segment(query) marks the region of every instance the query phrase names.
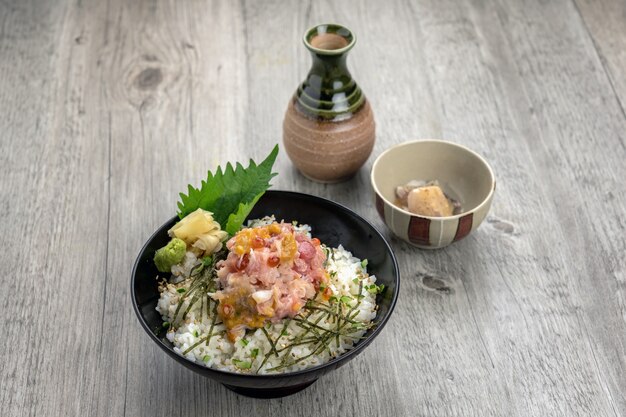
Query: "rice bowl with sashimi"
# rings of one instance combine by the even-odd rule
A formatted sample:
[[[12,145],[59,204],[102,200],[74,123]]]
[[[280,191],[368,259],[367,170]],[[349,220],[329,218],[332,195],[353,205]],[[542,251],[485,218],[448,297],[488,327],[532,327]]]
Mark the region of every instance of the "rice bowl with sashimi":
[[[180,193],[178,220],[167,232],[170,242],[153,253],[152,262],[158,271],[158,301],[155,308],[163,321],[160,327],[178,355],[207,368],[242,374],[278,374],[294,372],[324,364],[352,349],[377,324],[374,320],[377,314],[376,296],[385,290],[384,285],[377,285],[375,276],[367,273],[367,259],[358,259],[342,246],[330,247],[318,239],[308,225],[285,221],[269,216],[244,223],[256,203],[270,186],[269,182],[275,174],[270,171],[279,151],[277,145],[264,161],[257,165],[251,160],[249,166],[227,164],[223,171],[219,166],[215,173],[209,172],[199,188],[189,185],[187,194]]]
[[[211,254],[191,244],[180,262],[171,266],[172,275],[159,284],[160,297],[156,308],[163,318],[167,338],[174,346],[175,352],[193,362],[215,369],[241,373],[266,374],[292,372],[323,364],[351,349],[374,324],[377,310],[375,298],[385,288],[376,285],[376,278],[367,273],[367,261],[358,259],[343,247],[329,248],[312,236],[309,226],[276,221],[272,216],[251,222],[228,240],[223,247],[213,246]],[[170,230],[170,236],[177,238],[176,226]]]

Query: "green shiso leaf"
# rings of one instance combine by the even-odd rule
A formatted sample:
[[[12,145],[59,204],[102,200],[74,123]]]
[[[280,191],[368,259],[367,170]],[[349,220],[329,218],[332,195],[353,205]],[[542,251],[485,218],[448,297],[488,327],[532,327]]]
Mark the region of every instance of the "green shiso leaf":
[[[229,215],[228,220],[224,229],[229,235],[233,235],[240,230],[243,223],[250,212],[261,196],[264,194],[265,190],[262,191],[262,192],[255,196],[253,200],[246,204],[240,203],[236,212]]]
[[[258,165],[251,159],[249,165],[246,169],[238,162],[234,169],[232,164],[228,163],[223,171],[219,166],[214,174],[209,171],[206,180],[202,182],[199,189],[189,185],[187,194],[180,193],[180,200],[178,204],[178,215],[181,219],[199,208],[212,212],[215,220],[222,226],[225,231],[231,235],[235,234],[241,227],[244,221],[258,200],[270,186],[270,180],[278,174],[271,172],[279,149],[277,144],[264,161]]]

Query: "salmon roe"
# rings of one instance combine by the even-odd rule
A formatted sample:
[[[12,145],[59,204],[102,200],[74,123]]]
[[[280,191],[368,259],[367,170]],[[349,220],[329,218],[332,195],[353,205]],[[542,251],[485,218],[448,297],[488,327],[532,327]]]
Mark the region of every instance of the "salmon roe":
[[[280,231],[280,226],[275,223],[269,226],[254,228],[250,228],[244,229],[237,233],[235,236],[234,252],[238,255],[242,255],[249,252],[252,249],[262,248],[265,244],[265,239],[270,238],[271,230],[274,230],[273,225]]]
[[[267,263],[269,267],[276,267],[280,263],[280,259],[278,256],[274,255],[273,255],[269,257],[268,258]]]

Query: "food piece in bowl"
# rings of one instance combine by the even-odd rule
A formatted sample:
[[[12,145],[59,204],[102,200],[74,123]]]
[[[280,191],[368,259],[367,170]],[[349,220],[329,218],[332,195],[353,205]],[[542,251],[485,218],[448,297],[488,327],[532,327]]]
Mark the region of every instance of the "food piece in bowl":
[[[181,262],[185,256],[187,248],[185,242],[179,238],[174,238],[165,246],[156,251],[154,258],[155,265],[160,272],[170,272],[172,267],[173,266]]]
[[[199,208],[185,217],[169,230],[168,234],[172,237],[182,240],[187,244],[192,246],[199,255],[206,254],[211,254],[220,250],[222,246],[222,242],[227,238],[228,234],[222,230],[219,223],[215,221],[211,212]]]
[[[407,209],[407,201],[408,195],[412,190],[417,188],[426,186],[428,182],[419,180],[412,180],[405,184],[397,186],[395,191],[396,197],[396,205],[400,206],[404,209]]]
[[[268,225],[242,229],[226,243],[229,252],[227,258],[217,264],[217,275],[221,289],[215,293],[214,299],[219,300],[218,313],[228,329],[228,336],[232,342],[248,329],[259,328],[269,321],[276,322],[286,317],[294,317],[306,303],[310,299],[314,297],[322,284],[328,281],[323,265],[325,256],[318,239],[313,240],[305,232],[295,229],[291,223],[273,223]]]
[[[409,211],[414,214],[432,217],[446,217],[461,213],[461,206],[459,202],[446,195],[437,181],[427,181],[412,180],[406,184],[396,187],[396,205],[405,210]]]
[[[442,217],[451,216],[453,212],[453,207],[449,200],[446,197],[440,187],[433,185],[431,186],[420,187],[411,191],[408,195],[407,199],[409,212],[417,214],[434,217]]]

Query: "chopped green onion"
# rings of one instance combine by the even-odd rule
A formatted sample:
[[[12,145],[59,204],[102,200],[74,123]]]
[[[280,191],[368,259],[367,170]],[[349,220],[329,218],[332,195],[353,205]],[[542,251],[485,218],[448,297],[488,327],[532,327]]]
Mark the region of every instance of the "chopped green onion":
[[[251,362],[243,361],[236,359],[232,359],[232,361],[235,365],[236,366],[241,369],[249,369],[252,367],[252,363]]]
[[[369,292],[373,294],[378,294],[383,292],[385,288],[385,286],[386,285],[382,284],[379,286],[375,285],[377,284],[373,284],[371,285],[363,287]]]
[[[356,277],[352,280],[353,282],[353,283],[357,284],[359,282],[359,278],[357,277]]]
[[[340,301],[345,304],[350,303],[348,302],[352,301],[352,298],[348,296],[345,295],[340,298]]]
[[[210,361],[211,357],[209,355],[205,355],[202,360],[204,361],[202,362],[208,363]]]
[[[361,266],[364,270],[366,268],[368,264],[368,260],[367,259],[363,259],[361,262]]]
[[[196,329],[193,334],[195,337],[198,337],[199,335],[198,331]]]
[[[243,337],[240,341],[243,346],[247,346],[249,342],[249,341],[244,338]]]
[[[260,349],[256,348],[251,351],[251,355],[253,359],[257,357],[259,352],[259,350]]]
[[[167,322],[163,322],[162,327],[165,328],[169,328],[170,326],[170,322],[169,322],[165,321]]]
[[[177,291],[179,293],[183,293],[187,290],[184,288],[178,288]]]

